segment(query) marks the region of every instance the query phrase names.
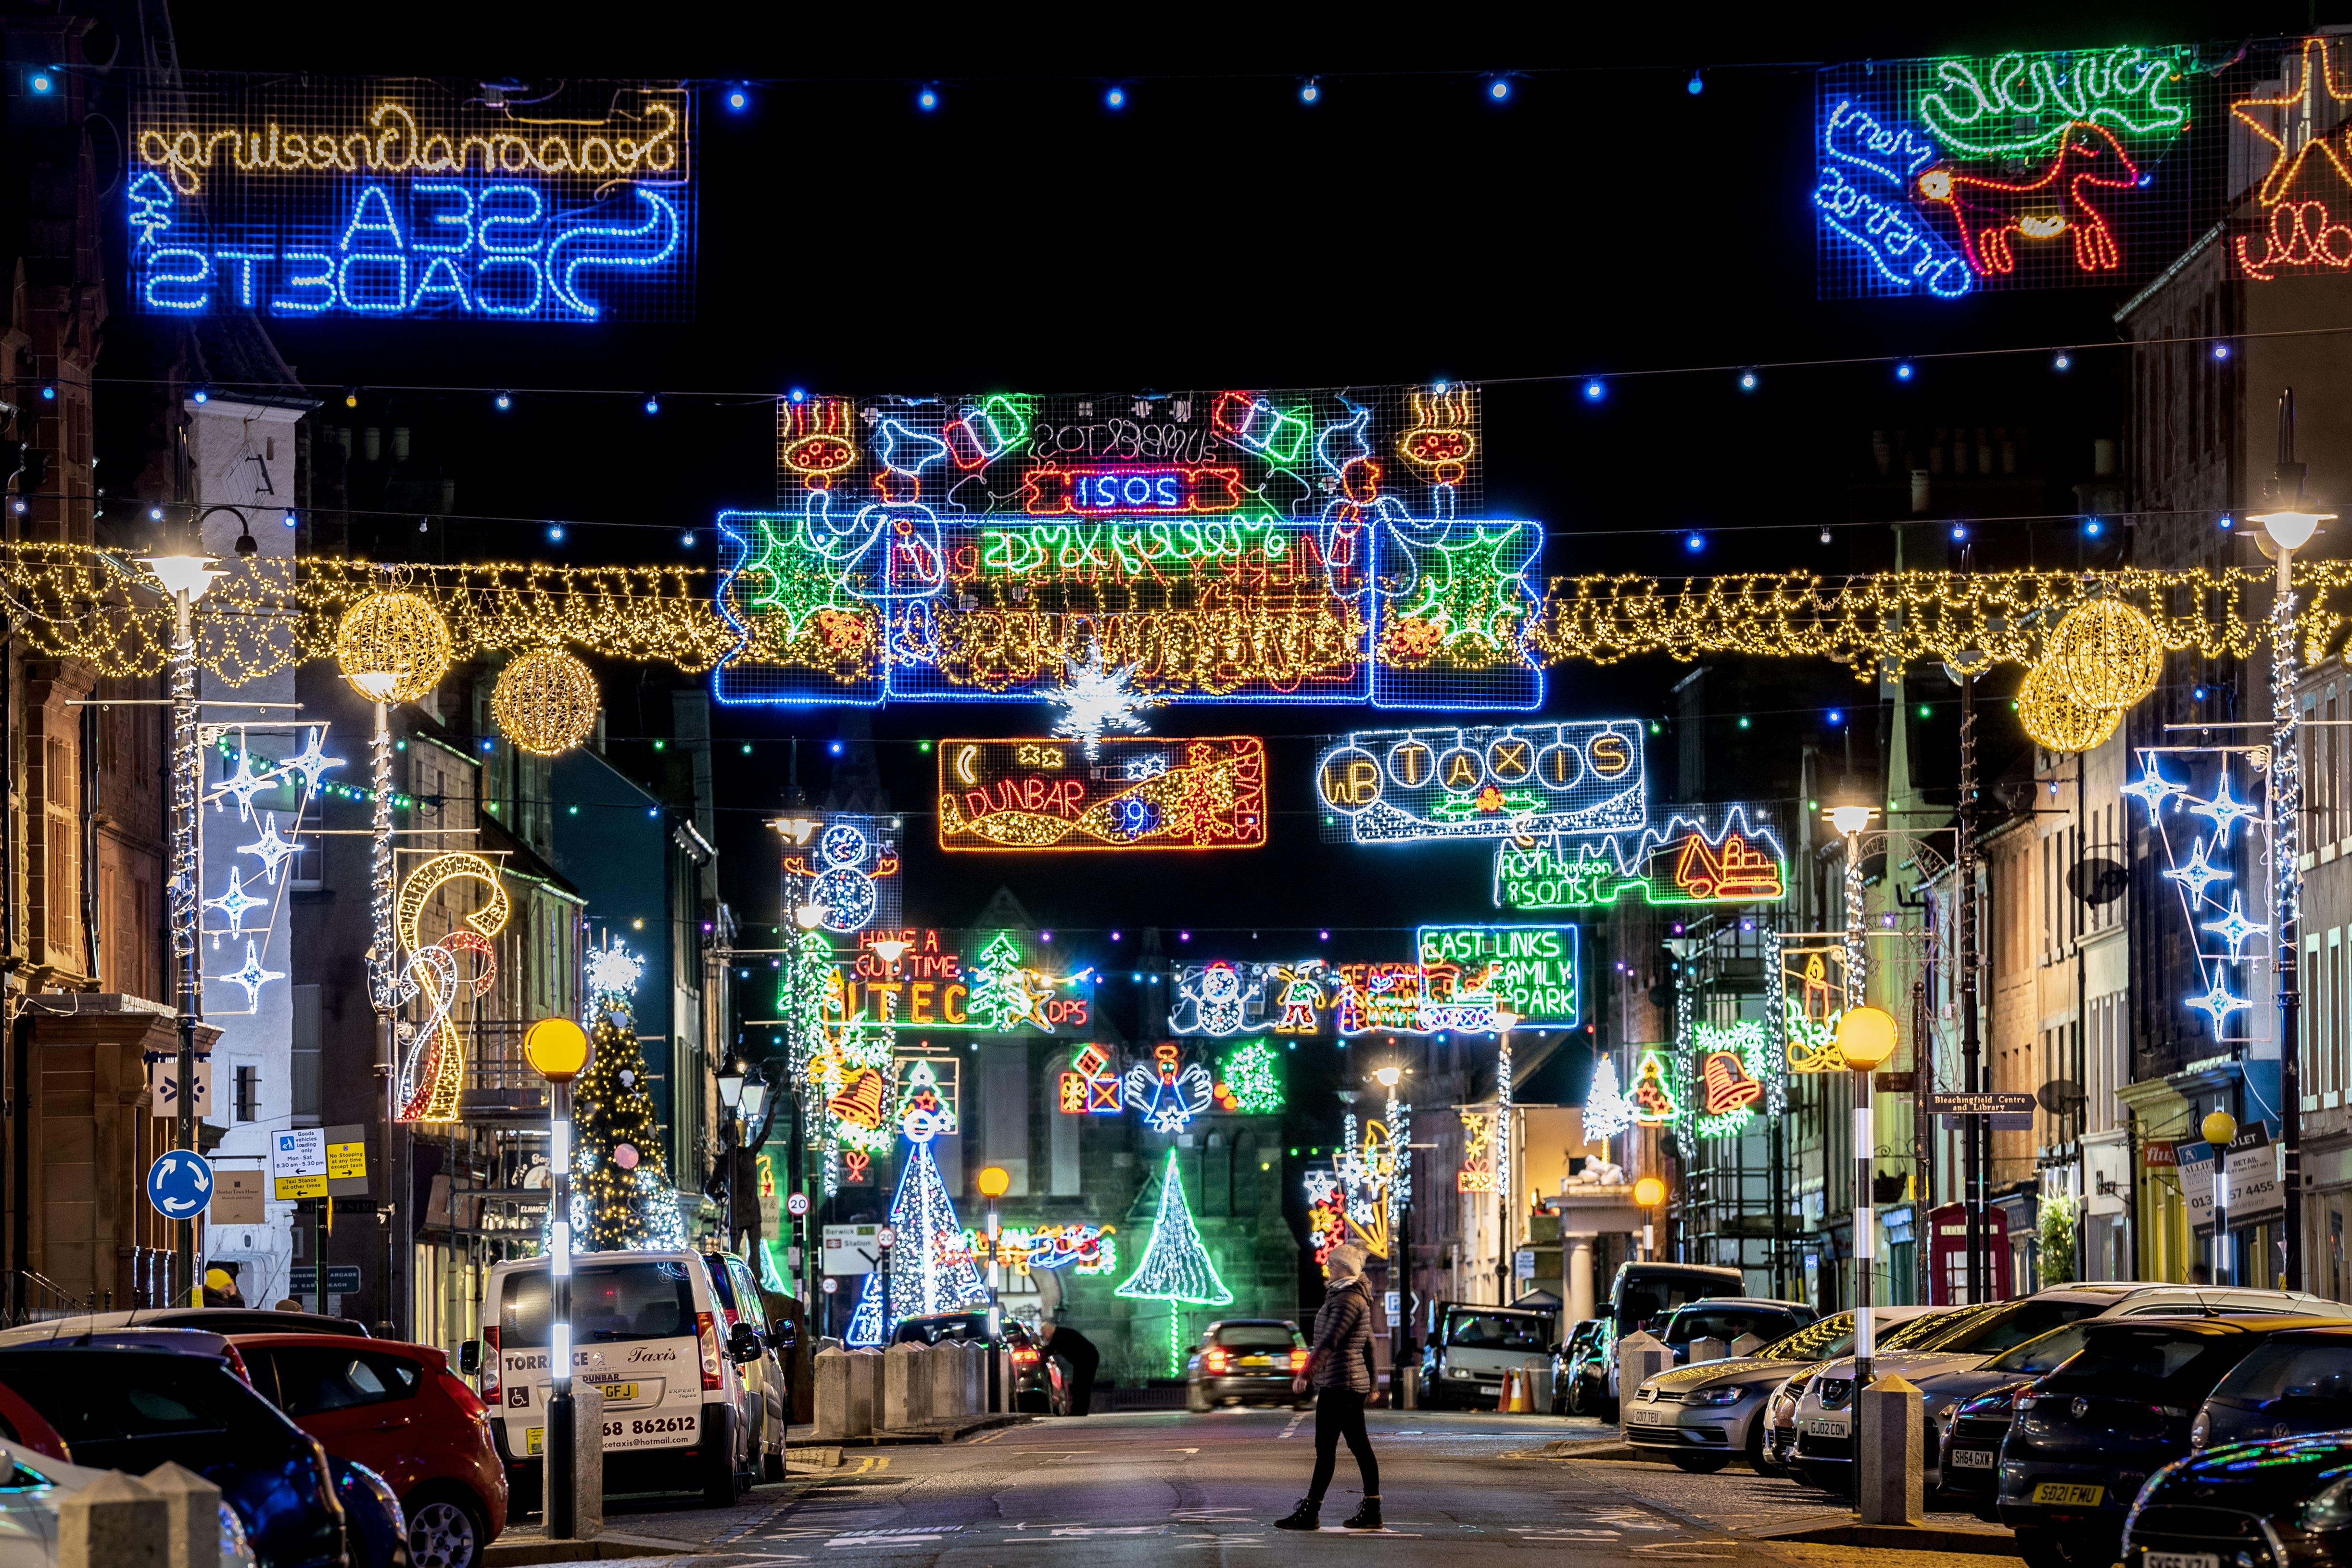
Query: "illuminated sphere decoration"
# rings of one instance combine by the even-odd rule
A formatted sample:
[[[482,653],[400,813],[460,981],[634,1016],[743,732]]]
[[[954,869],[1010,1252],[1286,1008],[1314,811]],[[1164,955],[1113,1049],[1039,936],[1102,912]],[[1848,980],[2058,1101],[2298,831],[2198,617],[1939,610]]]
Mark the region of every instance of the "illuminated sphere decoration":
[[[2075,753],[2097,745],[2112,734],[2120,721],[2124,709],[2102,709],[2083,704],[2067,694],[2061,677],[2046,659],[2032,668],[2018,696],[2018,714],[2028,735],[2041,747],[2057,752]]]
[[[2164,651],[2157,627],[2142,611],[2116,598],[2100,598],[2079,604],[2066,613],[2051,635],[2040,665],[2056,679],[2062,695],[2074,703],[2088,708],[2111,710],[2129,708],[2153,691],[2162,677]]]
[[[2202,1119],[2200,1132],[2205,1142],[2215,1146],[2225,1146],[2234,1139],[2238,1131],[2238,1123],[2227,1111],[2216,1110]]]
[[[557,755],[580,744],[593,731],[601,700],[594,674],[577,657],[558,647],[529,650],[509,663],[500,673],[491,697],[491,712],[500,732],[520,749],[542,756]]]
[[[1636,1205],[1644,1208],[1654,1208],[1664,1201],[1666,1194],[1665,1183],[1654,1176],[1644,1176],[1634,1182],[1633,1194]]]
[[[414,592],[397,590],[374,593],[345,612],[337,627],[334,650],[345,679],[360,692],[376,702],[415,702],[433,690],[449,667],[453,644],[448,622],[428,598]]]
[[[1875,1069],[1893,1055],[1898,1040],[1898,1028],[1894,1016],[1877,1007],[1864,1005],[1846,1008],[1839,1017],[1834,1043],[1849,1067],[1863,1070]]]

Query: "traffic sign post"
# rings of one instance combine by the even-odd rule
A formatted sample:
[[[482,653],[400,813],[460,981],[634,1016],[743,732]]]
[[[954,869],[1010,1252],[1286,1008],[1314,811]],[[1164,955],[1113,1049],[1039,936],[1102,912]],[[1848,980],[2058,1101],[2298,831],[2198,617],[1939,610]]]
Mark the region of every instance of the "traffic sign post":
[[[1961,1130],[1969,1124],[1966,1118],[1990,1117],[1991,1131],[2030,1131],[2036,1101],[2033,1093],[2020,1091],[1937,1091],[1927,1095],[1928,1111],[1941,1115],[1945,1130]]]
[[[209,1206],[215,1181],[209,1161],[190,1150],[174,1150],[162,1154],[151,1165],[145,1184],[150,1204],[167,1219],[191,1221]]]

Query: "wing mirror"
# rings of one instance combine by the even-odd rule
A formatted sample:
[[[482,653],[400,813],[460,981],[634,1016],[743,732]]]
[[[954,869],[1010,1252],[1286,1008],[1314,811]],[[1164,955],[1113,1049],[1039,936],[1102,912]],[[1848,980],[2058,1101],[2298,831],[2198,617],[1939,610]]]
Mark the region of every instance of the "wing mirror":
[[[732,1328],[728,1343],[728,1358],[739,1365],[757,1360],[763,1351],[760,1334],[748,1323],[740,1321]]]
[[[467,1375],[477,1375],[482,1368],[482,1342],[478,1340],[467,1340],[460,1344],[458,1351],[458,1371]]]

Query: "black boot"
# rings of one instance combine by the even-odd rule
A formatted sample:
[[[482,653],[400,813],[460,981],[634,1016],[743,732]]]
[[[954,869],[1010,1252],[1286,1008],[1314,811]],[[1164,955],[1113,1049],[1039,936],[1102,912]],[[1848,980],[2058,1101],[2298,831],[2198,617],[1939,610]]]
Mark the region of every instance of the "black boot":
[[[1300,1531],[1318,1531],[1319,1500],[1301,1499],[1290,1514],[1276,1521],[1276,1528]]]
[[[1380,1498],[1376,1495],[1368,1495],[1363,1500],[1359,1509],[1344,1521],[1342,1528],[1350,1530],[1377,1531],[1383,1529]]]

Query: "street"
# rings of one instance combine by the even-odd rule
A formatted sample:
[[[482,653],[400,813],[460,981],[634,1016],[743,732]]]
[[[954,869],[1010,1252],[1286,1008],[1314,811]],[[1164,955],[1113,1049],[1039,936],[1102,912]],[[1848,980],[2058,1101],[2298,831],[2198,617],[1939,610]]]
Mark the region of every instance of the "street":
[[[1310,1552],[1378,1549],[1398,1563],[1448,1561],[1465,1542],[1583,1563],[1680,1562],[1861,1563],[1862,1548],[1753,1539],[1759,1534],[1850,1520],[1839,1500],[1740,1468],[1700,1477],[1644,1461],[1545,1457],[1551,1444],[1613,1447],[1614,1427],[1591,1420],[1374,1410],[1368,1419],[1381,1466],[1387,1529],[1358,1548],[1336,1526],[1360,1500],[1355,1468],[1344,1447],[1318,1534],[1295,1537],[1272,1526],[1303,1493],[1313,1459],[1313,1412],[1228,1409],[1204,1415],[1141,1410],[1028,1423],[960,1444],[845,1450],[842,1468],[755,1490],[740,1508],[721,1511],[615,1500],[607,1505],[607,1533],[680,1542],[679,1561],[715,1565],[830,1560],[836,1554],[886,1555],[895,1563],[982,1568],[1074,1547],[1069,1563],[1162,1563],[1171,1552],[1210,1553],[1201,1563],[1301,1545]],[[1928,1527],[1981,1527],[1972,1517],[1929,1514]],[[1913,1553],[1869,1551],[1874,1568]]]

